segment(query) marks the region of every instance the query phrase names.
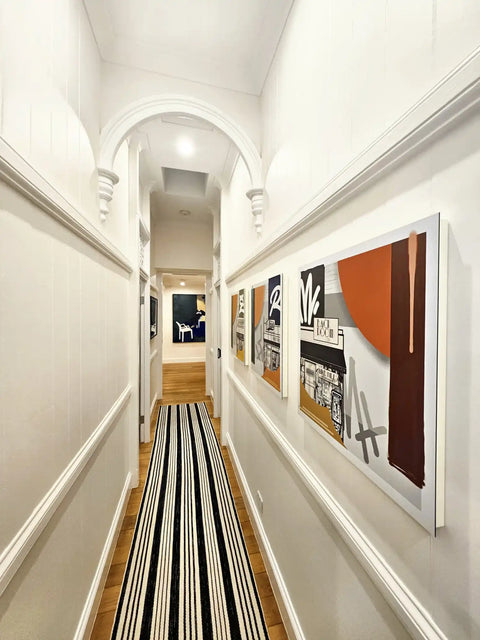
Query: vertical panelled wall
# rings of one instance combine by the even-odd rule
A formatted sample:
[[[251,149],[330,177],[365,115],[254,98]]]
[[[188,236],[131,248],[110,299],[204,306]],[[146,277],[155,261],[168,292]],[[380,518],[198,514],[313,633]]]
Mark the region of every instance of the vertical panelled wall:
[[[416,106],[394,135],[403,136],[431,115],[441,104],[435,84],[478,46],[479,8],[464,2],[344,3],[301,0],[295,4],[262,95],[264,176],[268,200],[263,238],[254,239],[245,194],[249,182],[241,162],[222,200],[222,257],[226,283],[223,292],[223,329],[224,373],[223,422],[233,454],[251,498],[251,506],[298,638],[444,638],[473,638],[479,635],[480,553],[478,539],[480,470],[476,459],[480,444],[479,430],[480,339],[475,329],[480,303],[479,210],[480,114],[475,106],[413,150],[405,147],[392,156],[393,166],[354,192],[340,187],[386,150],[376,138],[432,88],[431,101]],[[299,411],[299,268],[438,211],[448,223],[448,309],[446,423],[446,526],[433,538],[323,438]],[[283,272],[287,286],[283,307],[288,323],[288,398],[282,399],[233,355],[230,346],[230,294]],[[288,233],[291,226],[319,206],[319,214],[303,233]],[[268,239],[285,232],[279,247],[266,254]],[[452,76],[461,87],[460,73],[472,68],[468,65]],[[241,268],[247,258],[256,255],[253,265]],[[263,513],[255,494],[259,490],[263,498]],[[322,203],[332,195],[330,209]],[[405,612],[398,617],[400,598]],[[425,630],[414,629],[419,619]],[[304,475],[306,464],[313,475]]]
[[[101,228],[96,191],[95,157],[99,141],[99,57],[82,3],[67,0],[39,2],[28,0],[19,3],[1,2],[1,64],[0,168],[17,171],[17,180],[0,181],[0,587],[0,638],[7,640],[22,638],[80,638],[87,628],[107,544],[113,534],[117,510],[129,487],[128,431],[130,426],[127,313],[130,267],[118,249],[125,250],[128,219],[116,219],[113,231],[103,226],[104,237],[95,230]],[[122,169],[121,182],[126,183],[128,175]],[[29,183],[23,192],[25,176]]]

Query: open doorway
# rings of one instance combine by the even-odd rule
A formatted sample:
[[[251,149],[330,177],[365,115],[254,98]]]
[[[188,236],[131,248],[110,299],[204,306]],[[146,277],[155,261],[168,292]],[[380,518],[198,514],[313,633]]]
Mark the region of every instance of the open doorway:
[[[210,312],[209,295],[206,289],[207,282],[210,278],[209,274],[190,273],[162,273],[161,305],[162,309],[161,320],[159,324],[159,330],[162,334],[162,350],[161,361],[163,366],[183,365],[192,366],[203,371],[203,378],[201,396],[210,395],[206,380],[210,374],[209,370],[209,355],[212,348],[211,339],[211,325],[212,320]],[[180,372],[183,367],[177,367]]]

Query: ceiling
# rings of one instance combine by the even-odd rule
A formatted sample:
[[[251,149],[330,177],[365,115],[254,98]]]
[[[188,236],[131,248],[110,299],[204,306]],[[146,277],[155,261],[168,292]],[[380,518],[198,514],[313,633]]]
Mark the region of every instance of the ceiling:
[[[189,80],[257,95],[261,93],[262,87],[292,5],[294,0],[84,0],[101,55],[105,61],[139,68]]]
[[[151,173],[151,180],[160,181],[163,167],[205,173],[229,181],[234,164],[238,156],[238,150],[228,137],[212,125],[200,119],[188,116],[165,115],[144,123],[136,129],[142,140],[142,170]],[[190,148],[190,155],[183,154],[179,149],[179,145],[188,144]],[[163,188],[163,183],[158,185]]]
[[[212,224],[212,210],[218,210],[219,202],[219,192],[218,187],[222,181],[228,184],[238,157],[238,151],[227,136],[205,121],[195,118],[169,114],[154,119],[137,127],[136,132],[140,137],[142,148],[140,159],[140,171],[143,183],[153,183],[152,198],[152,214],[155,219],[183,220],[184,223],[195,223]],[[180,209],[190,211],[191,215],[182,217],[179,213]],[[182,145],[186,145],[189,154],[182,153]]]
[[[182,275],[167,273],[163,273],[163,284],[165,288],[176,289],[182,290],[183,288],[190,289],[205,286],[206,279],[205,275],[192,275],[188,274]],[[181,281],[185,282],[184,286],[180,285]]]
[[[213,221],[212,210],[218,210],[219,206],[219,190],[213,187],[210,191],[208,189],[206,197],[200,198],[177,195],[172,195],[159,191],[153,192],[151,198],[151,210],[153,219],[157,222],[162,221],[175,221],[185,224],[195,223],[213,225]],[[179,212],[183,210],[190,211],[190,215],[184,215]]]

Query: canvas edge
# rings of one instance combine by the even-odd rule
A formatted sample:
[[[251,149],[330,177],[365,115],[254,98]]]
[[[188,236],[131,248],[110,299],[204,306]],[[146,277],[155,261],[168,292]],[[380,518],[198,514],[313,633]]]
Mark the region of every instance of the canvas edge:
[[[446,469],[445,465],[446,459],[446,410],[447,388],[447,337],[448,315],[448,250],[449,228],[448,221],[440,218],[439,237],[438,308],[437,353],[437,419],[436,442],[436,501],[435,528],[445,527],[445,513]]]

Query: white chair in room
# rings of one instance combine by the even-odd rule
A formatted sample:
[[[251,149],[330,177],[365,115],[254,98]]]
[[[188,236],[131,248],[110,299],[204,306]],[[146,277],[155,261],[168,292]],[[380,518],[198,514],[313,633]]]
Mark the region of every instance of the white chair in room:
[[[184,342],[184,334],[190,332],[190,334],[193,341],[193,331],[191,327],[183,323],[179,323],[177,320],[176,323],[178,325],[179,333],[179,340],[181,339],[182,342]]]

